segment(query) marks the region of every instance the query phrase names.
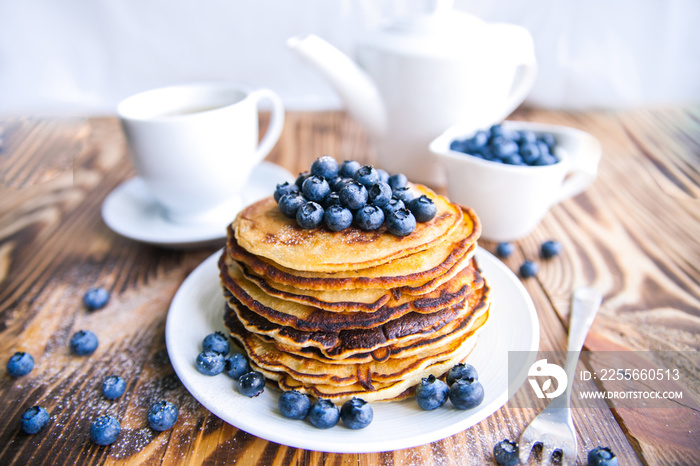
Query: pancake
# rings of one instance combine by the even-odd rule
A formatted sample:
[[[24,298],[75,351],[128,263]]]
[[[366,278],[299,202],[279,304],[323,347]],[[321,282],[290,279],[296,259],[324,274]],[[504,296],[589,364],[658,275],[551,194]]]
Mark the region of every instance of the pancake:
[[[329,273],[362,269],[381,265],[402,257],[427,249],[444,239],[462,220],[462,209],[422,186],[412,186],[416,194],[429,196],[437,207],[437,215],[430,222],[419,223],[410,235],[402,237],[389,234],[384,226],[374,231],[365,231],[353,226],[337,233],[324,228],[305,230],[281,213],[274,199],[269,197],[247,207],[240,212],[233,223],[233,228],[238,244],[251,254],[271,260],[284,267],[299,271],[324,272]]]
[[[363,269],[328,274],[300,271],[284,267],[272,260],[253,255],[241,247],[236,240],[232,225],[228,230],[227,252],[234,259],[243,264],[249,272],[265,279],[270,283],[293,287],[297,289],[325,291],[359,289],[384,289],[405,287],[409,291],[413,288],[418,288],[436,280],[456,267],[461,268],[463,263],[474,253],[481,230],[480,222],[472,210],[461,208],[463,214],[460,226],[456,228],[443,241],[429,249],[395,260],[387,264]]]

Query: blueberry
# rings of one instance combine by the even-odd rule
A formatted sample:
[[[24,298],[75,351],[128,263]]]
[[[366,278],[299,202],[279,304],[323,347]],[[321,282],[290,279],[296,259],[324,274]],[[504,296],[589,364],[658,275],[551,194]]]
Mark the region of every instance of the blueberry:
[[[484,390],[482,384],[477,380],[468,378],[455,380],[449,390],[449,398],[453,405],[459,409],[470,409],[480,405],[484,398]]]
[[[539,270],[539,265],[535,262],[529,260],[525,260],[518,270],[522,278],[528,278],[536,275]]]
[[[444,405],[447,401],[450,388],[446,383],[438,379],[436,379],[434,375],[430,375],[426,378],[423,378],[420,383],[416,386],[415,393],[415,397],[418,404],[423,410],[434,410]]]
[[[324,155],[316,159],[312,164],[310,168],[310,173],[313,175],[325,178],[325,179],[329,180],[337,176],[339,171],[339,166],[336,160],[328,155]]]
[[[541,133],[537,138],[537,140],[542,142],[547,145],[550,151],[556,146],[556,138],[550,133]]]
[[[416,227],[416,220],[412,213],[407,209],[403,208],[395,211],[388,215],[385,219],[386,226],[390,233],[396,236],[406,236],[412,233]]]
[[[393,197],[402,200],[406,204],[407,204],[416,197],[415,196],[409,187],[398,188],[393,190]]]
[[[505,258],[509,256],[514,252],[515,248],[513,244],[509,242],[499,242],[496,249],[496,254],[498,257]]]
[[[179,408],[173,403],[168,401],[162,400],[152,404],[149,409],[147,416],[148,423],[151,429],[161,432],[171,429],[177,421],[179,414]]]
[[[324,215],[324,208],[316,202],[310,201],[305,203],[297,210],[296,217],[297,225],[305,229],[314,229],[321,225]]]
[[[34,367],[34,359],[29,353],[23,352],[16,352],[8,361],[6,368],[8,374],[15,378],[23,376],[29,373]]]
[[[449,369],[446,375],[446,381],[449,386],[453,385],[454,382],[459,379],[467,379],[478,380],[478,374],[475,368],[469,364],[461,363],[456,365]]]
[[[373,166],[365,165],[358,170],[355,174],[354,179],[368,188],[379,181],[380,181],[378,172]]]
[[[507,439],[503,439],[494,446],[493,453],[497,464],[504,466],[515,466],[520,463],[518,453],[518,444]]]
[[[211,351],[202,351],[197,357],[195,366],[197,371],[205,375],[212,376],[220,374],[224,369],[225,365],[224,356],[219,353]]]
[[[363,230],[371,231],[379,229],[384,222],[384,213],[379,207],[369,204],[358,210],[354,217],[357,226]]]
[[[489,138],[489,133],[482,130],[478,130],[470,139],[471,148],[474,152],[474,150],[478,150],[483,148],[487,145]]]
[[[285,182],[281,184],[277,184],[273,196],[275,201],[279,203],[281,197],[287,194],[296,193],[300,193],[300,188],[295,184],[290,184],[289,182]]]
[[[286,391],[281,394],[278,401],[278,408],[283,416],[290,419],[299,420],[306,418],[310,409],[311,404],[308,396],[295,390]]]
[[[333,427],[338,423],[340,416],[338,408],[331,401],[324,399],[318,399],[311,407],[308,414],[309,420],[313,426],[322,429],[327,429]]]
[[[287,217],[291,218],[295,218],[298,210],[306,201],[300,193],[290,193],[281,197],[279,203],[279,208],[282,213]]]
[[[553,240],[549,240],[542,243],[541,248],[541,256],[546,259],[551,258],[559,254],[562,250],[562,245],[558,242]]]
[[[373,419],[373,411],[370,405],[364,400],[357,398],[353,398],[347,401],[341,406],[340,413],[340,417],[346,427],[356,430],[361,429],[368,426]]]
[[[618,460],[616,456],[609,447],[601,447],[599,446],[589,451],[587,459],[589,466],[618,466]]]
[[[312,175],[303,182],[302,189],[303,196],[310,201],[321,203],[326,196],[331,192],[330,187],[327,181],[323,178],[315,175]]]
[[[434,218],[437,212],[437,207],[432,200],[425,195],[421,195],[420,197],[414,199],[408,203],[408,208],[417,220],[415,221],[423,223],[427,222]]]
[[[381,207],[385,214],[385,219],[390,214],[400,209],[405,209],[405,203],[399,199],[392,198],[388,203]]]
[[[340,190],[347,182],[352,181],[352,178],[341,177],[339,176],[327,181],[328,182],[332,192],[339,192]]]
[[[36,434],[49,423],[49,414],[45,408],[38,406],[33,406],[24,411],[21,418],[21,429],[28,434]]]
[[[111,415],[102,415],[93,422],[90,429],[90,437],[93,443],[100,445],[109,445],[115,442],[121,431],[121,427],[119,421]]]
[[[265,383],[265,378],[261,373],[254,371],[250,371],[240,376],[238,383],[238,390],[242,395],[250,397],[255,397],[259,395],[264,391]]]
[[[491,126],[489,130],[490,138],[494,138],[501,137],[504,135],[504,131],[501,125],[499,124],[495,124]]]
[[[323,201],[322,206],[326,209],[333,205],[341,205],[341,203],[339,195],[337,192],[331,192]]]
[[[471,140],[467,139],[459,140],[461,139],[456,139],[450,142],[449,149],[455,151],[463,153],[471,153]]]
[[[224,355],[224,356],[228,354],[230,346],[228,337],[221,332],[217,331],[206,336],[202,343],[202,348],[204,352],[209,352],[209,351],[217,353]]]
[[[554,156],[550,154],[542,154],[533,164],[533,165],[538,166],[543,166],[552,165],[558,162],[558,159]]]
[[[126,387],[126,383],[122,377],[114,375],[112,375],[105,378],[102,385],[102,393],[105,398],[112,400],[119,398],[125,391]]]
[[[392,189],[393,190],[407,186],[408,181],[407,177],[403,174],[395,174],[390,176],[387,182]]]
[[[96,349],[98,345],[98,340],[96,335],[92,332],[88,330],[82,330],[75,333],[70,340],[70,347],[74,354],[82,356],[92,354]]]
[[[339,196],[342,204],[351,210],[357,210],[366,204],[368,197],[368,192],[364,185],[356,181],[348,182],[340,191]]]
[[[531,143],[526,143],[520,147],[520,155],[522,159],[526,164],[531,165],[540,157],[541,153],[539,148],[537,144]]]
[[[504,157],[501,159],[504,164],[511,165],[525,165],[525,163],[520,155],[516,153],[514,153]]]
[[[248,361],[245,355],[237,352],[230,355],[231,356],[225,360],[225,369],[224,369],[229,376],[236,380],[240,379],[240,376],[251,371],[250,366]]]
[[[392,189],[388,183],[380,181],[371,186],[368,191],[368,200],[376,206],[381,207],[388,203],[392,197]]]
[[[298,188],[301,191],[303,183],[307,177],[311,176],[311,175],[309,171],[304,171],[299,174],[295,181],[295,184]]]
[[[521,145],[528,144],[532,144],[536,142],[537,138],[536,134],[532,131],[526,130],[522,130],[518,132],[518,141]]]
[[[83,303],[87,310],[92,311],[100,309],[104,307],[108,302],[110,297],[110,293],[106,289],[102,288],[90,288],[85,294],[83,298]]]
[[[379,177],[379,181],[384,183],[388,183],[389,175],[390,174],[386,171],[382,169],[377,169],[377,172]]]
[[[346,160],[340,165],[339,172],[339,176],[346,178],[354,178],[357,171],[361,168],[361,164],[356,161],[350,161]]]
[[[490,144],[495,156],[502,159],[507,156],[518,152],[519,148],[517,144],[514,141],[502,138],[494,138],[490,143]]]
[[[353,220],[353,215],[351,211],[341,205],[332,205],[325,210],[324,217],[324,224],[332,231],[339,231],[343,230],[351,225]]]

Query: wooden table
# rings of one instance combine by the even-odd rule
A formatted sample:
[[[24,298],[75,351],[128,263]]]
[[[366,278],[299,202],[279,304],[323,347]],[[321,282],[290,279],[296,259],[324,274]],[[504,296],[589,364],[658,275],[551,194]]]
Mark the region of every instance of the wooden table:
[[[532,398],[528,409],[509,403],[476,426],[444,440],[405,450],[365,454],[334,454],[300,450],[268,442],[226,424],[202,407],[181,385],[168,360],[164,338],[164,326],[169,304],[180,284],[216,247],[178,251],[137,243],[114,234],[101,220],[100,207],[106,195],[134,173],[121,130],[115,118],[38,119],[5,117],[0,125],[0,314],[0,464],[134,463],[239,464],[458,465],[493,463],[492,448],[497,441],[518,436],[546,403]],[[576,113],[520,109],[511,118],[567,125],[589,131],[601,141],[604,152],[597,181],[588,191],[553,208],[535,232],[516,244],[516,252],[504,262],[515,271],[525,258],[541,261],[539,275],[522,281],[535,302],[541,325],[541,350],[564,350],[571,293],[577,285],[590,284],[605,292],[604,304],[585,343],[588,350],[629,350],[698,351],[700,341],[700,107]],[[611,446],[623,464],[700,464],[700,416],[697,403],[699,374],[696,366],[686,371],[683,401],[664,409],[612,409],[602,401],[599,407],[573,410],[579,441],[579,463],[586,464],[586,452],[597,445]],[[367,139],[363,130],[342,112],[289,113],[281,140],[268,158],[296,174],[322,153],[341,159],[371,160]],[[180,418],[174,429],[157,435],[147,427],[145,414],[151,401],[162,397],[180,406]],[[119,416],[123,429],[120,439],[109,448],[91,444],[88,434],[91,420],[105,412]],[[86,359],[70,355],[67,344],[72,334],[82,328],[92,329],[101,339],[97,352]],[[36,436],[22,433],[19,426],[22,411],[37,403],[49,409],[51,424]],[[31,352],[37,365],[29,375],[13,380],[3,367],[15,350]],[[104,401],[99,390],[103,376],[119,372],[128,382],[127,392],[115,402]],[[113,293],[106,309],[88,313],[80,303],[85,290],[102,285]],[[544,262],[537,257],[541,242],[554,238],[563,244],[563,254]],[[479,244],[493,252],[495,244],[484,241]]]

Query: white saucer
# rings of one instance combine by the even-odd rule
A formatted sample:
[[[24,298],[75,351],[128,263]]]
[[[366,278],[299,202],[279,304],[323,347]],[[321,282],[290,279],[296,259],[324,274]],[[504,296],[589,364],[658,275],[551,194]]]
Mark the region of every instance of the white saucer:
[[[234,218],[238,211],[231,211],[229,218],[219,222],[203,224],[194,224],[174,223],[166,218],[148,190],[143,180],[139,177],[134,177],[119,186],[107,196],[102,206],[102,217],[107,226],[115,232],[127,238],[146,243],[173,248],[183,248],[203,246],[226,238],[226,227]],[[254,168],[242,192],[242,205],[247,205],[272,194],[277,184],[286,181],[293,182],[296,178],[284,168],[268,162],[263,162]]]

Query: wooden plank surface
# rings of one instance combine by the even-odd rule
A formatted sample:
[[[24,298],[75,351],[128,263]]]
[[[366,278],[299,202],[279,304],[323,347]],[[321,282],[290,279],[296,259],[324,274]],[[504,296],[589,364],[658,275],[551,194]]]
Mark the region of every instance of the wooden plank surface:
[[[0,369],[0,464],[125,463],[287,465],[291,464],[432,465],[493,464],[492,446],[504,438],[515,438],[546,404],[523,392],[492,416],[473,427],[444,440],[411,449],[371,454],[334,454],[306,451],[274,444],[242,432],[213,416],[188,394],[174,374],[165,350],[164,327],[169,303],[183,279],[217,247],[186,251],[174,251],[141,244],[114,235],[100,219],[100,205],[108,193],[134,174],[119,125],[114,118],[68,119],[4,118],[0,123],[0,353],[5,362],[14,351],[29,351],[37,363],[30,375],[15,380]],[[602,142],[604,153],[597,182],[585,193],[554,207],[534,233],[516,243],[516,253],[504,261],[514,271],[525,258],[537,259],[540,243],[554,238],[564,245],[564,254],[542,264],[537,278],[523,280],[536,305],[541,323],[541,350],[564,350],[571,290],[584,283],[605,290],[605,302],[585,344],[588,350],[661,350],[698,351],[700,337],[700,109],[662,108],[636,111],[572,113],[522,109],[511,118],[568,125],[588,131]],[[610,445],[624,464],[700,464],[697,401],[668,409],[612,409],[603,401],[595,408],[574,409],[574,421],[579,434],[579,464],[585,464],[585,453],[596,445]],[[289,113],[281,140],[267,159],[297,174],[321,154],[371,163],[373,155],[364,131],[342,112]],[[147,427],[145,414],[151,402],[164,397],[180,405],[180,418],[174,430],[156,434]],[[102,448],[89,442],[88,431],[92,419],[103,412],[119,416],[123,430],[118,443]],[[33,437],[19,430],[20,413],[35,403],[46,407],[52,416],[49,427]],[[98,351],[87,359],[70,356],[67,343],[73,333],[82,328],[94,330],[101,340]],[[98,393],[102,377],[117,372],[128,381],[127,392],[118,401],[108,402]],[[113,298],[105,309],[89,314],[80,303],[84,292],[93,285],[110,289]],[[688,371],[686,391],[698,397],[698,370]],[[479,244],[493,252],[496,245],[485,241]]]

